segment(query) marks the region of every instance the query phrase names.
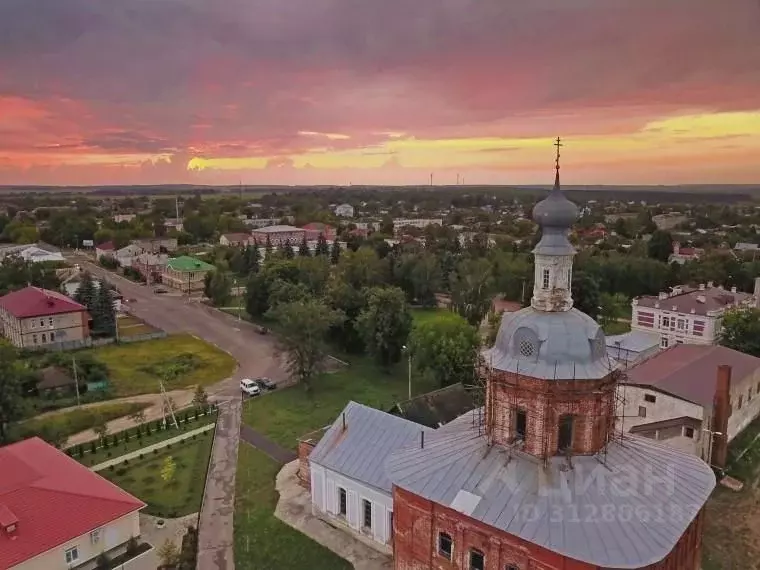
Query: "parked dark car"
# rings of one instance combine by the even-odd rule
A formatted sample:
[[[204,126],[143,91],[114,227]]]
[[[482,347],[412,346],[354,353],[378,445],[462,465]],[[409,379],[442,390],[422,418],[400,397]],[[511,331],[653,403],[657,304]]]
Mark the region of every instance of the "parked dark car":
[[[262,377],[255,380],[255,381],[259,386],[262,390],[273,390],[277,388],[277,385],[270,378]]]

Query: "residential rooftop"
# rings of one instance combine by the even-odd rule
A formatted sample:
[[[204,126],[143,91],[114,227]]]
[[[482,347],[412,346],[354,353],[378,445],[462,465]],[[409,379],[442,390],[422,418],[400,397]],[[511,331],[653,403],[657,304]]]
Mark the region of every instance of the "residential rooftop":
[[[716,369],[721,365],[728,365],[732,367],[732,377],[737,380],[744,378],[760,367],[760,358],[755,357],[720,345],[704,345],[676,344],[637,364],[628,369],[621,379],[625,383],[650,387],[702,406],[712,407],[717,381]]]
[[[199,271],[210,271],[216,269],[213,265],[193,257],[187,256],[181,256],[168,259],[167,263],[167,267],[172,270],[184,272]]]
[[[144,503],[37,437],[0,448],[0,521],[0,525],[7,527],[15,525],[15,530],[0,529],[0,568],[11,568],[140,509],[144,507]]]
[[[86,311],[85,307],[62,294],[55,291],[30,286],[10,293],[0,298],[0,307],[18,319],[42,316],[52,316],[52,315]]]
[[[662,293],[658,296],[645,296],[634,299],[633,304],[639,307],[654,308],[686,314],[694,314],[702,316],[707,316],[709,312],[720,311],[751,302],[753,298],[753,294],[739,292],[734,289],[728,290],[721,287],[715,287],[710,284],[693,287],[676,287],[672,293]]]

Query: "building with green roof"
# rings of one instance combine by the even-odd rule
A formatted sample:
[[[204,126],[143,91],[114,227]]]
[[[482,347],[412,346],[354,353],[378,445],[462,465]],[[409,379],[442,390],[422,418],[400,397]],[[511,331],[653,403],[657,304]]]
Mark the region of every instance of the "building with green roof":
[[[162,282],[169,287],[179,290],[188,295],[199,293],[203,292],[206,275],[216,267],[196,258],[188,256],[181,256],[169,259],[162,275]]]

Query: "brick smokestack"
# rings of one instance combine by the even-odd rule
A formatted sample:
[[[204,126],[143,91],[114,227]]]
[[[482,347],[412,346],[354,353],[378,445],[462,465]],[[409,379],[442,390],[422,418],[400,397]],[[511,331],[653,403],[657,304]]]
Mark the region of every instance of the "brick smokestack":
[[[725,468],[727,459],[728,443],[728,438],[727,434],[730,411],[730,398],[731,376],[732,370],[730,366],[726,365],[719,365],[717,373],[717,378],[716,389],[714,397],[712,419],[712,432],[720,432],[721,436],[716,433],[710,434],[712,437],[711,464],[721,468]]]

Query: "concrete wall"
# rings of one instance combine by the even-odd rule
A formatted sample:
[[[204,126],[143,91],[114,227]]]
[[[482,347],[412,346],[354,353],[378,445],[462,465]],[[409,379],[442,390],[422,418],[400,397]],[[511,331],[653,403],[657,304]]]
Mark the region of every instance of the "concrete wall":
[[[13,567],[9,570],[65,570],[75,567],[79,570],[90,570],[96,568],[96,559],[101,553],[105,552],[112,556],[120,554],[126,549],[126,544],[131,537],[140,537],[139,512],[136,511],[100,528],[98,541],[95,541],[91,533],[73,539],[54,549]],[[70,565],[66,563],[65,551],[76,546],[79,554],[76,562]]]
[[[705,411],[703,407],[676,397],[649,388],[625,384],[619,384],[617,390],[620,409],[617,414],[617,429],[628,433],[631,428],[644,424],[674,419],[686,416],[705,421]],[[689,438],[683,435],[666,439],[662,433],[662,442],[677,449],[705,458],[710,439],[700,430],[695,430],[694,438]],[[647,395],[656,398],[654,403],[646,401]],[[645,416],[640,416],[640,408],[644,410]]]
[[[386,545],[390,543],[392,533],[391,520],[393,509],[393,500],[390,494],[384,492],[343,476],[312,462],[310,467],[311,479],[311,494],[313,511],[315,515],[325,517],[350,529],[354,532],[371,539],[380,545]],[[369,501],[372,505],[372,529],[363,528],[363,500]],[[339,488],[345,489],[347,497],[347,513],[345,517],[339,514]]]

